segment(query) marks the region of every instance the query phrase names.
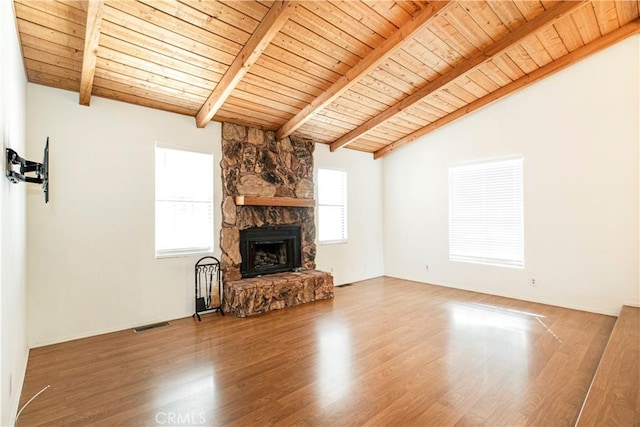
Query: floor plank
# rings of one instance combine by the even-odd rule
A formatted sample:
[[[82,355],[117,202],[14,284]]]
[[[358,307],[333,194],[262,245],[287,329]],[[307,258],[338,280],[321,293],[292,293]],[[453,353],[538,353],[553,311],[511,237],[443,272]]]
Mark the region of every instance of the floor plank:
[[[589,391],[577,424],[579,426],[640,426],[640,308],[636,307],[624,306],[614,327]]]
[[[205,315],[200,323],[189,318],[172,321],[170,326],[136,334],[128,330],[35,349],[30,354],[21,405],[48,384],[52,386],[35,399],[20,416],[17,426],[62,425],[236,425],[241,426],[286,425],[340,426],[345,425],[574,425],[616,319],[612,317],[385,277],[337,288],[334,299],[306,304],[242,319],[216,314]]]

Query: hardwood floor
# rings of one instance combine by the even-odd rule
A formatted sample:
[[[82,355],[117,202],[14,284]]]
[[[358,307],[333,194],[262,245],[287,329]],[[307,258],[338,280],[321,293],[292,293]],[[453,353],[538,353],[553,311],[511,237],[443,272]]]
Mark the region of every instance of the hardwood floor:
[[[58,425],[226,425],[249,426],[275,425],[370,426],[483,425],[518,425],[557,426],[574,425],[616,318],[606,316],[395,279],[379,278],[336,289],[335,299],[316,302],[242,319],[216,314],[204,315],[201,324],[191,318],[175,320],[170,326],[136,334],[129,330],[31,350],[20,406],[46,385],[52,386],[34,400],[20,415],[17,426]]]
[[[624,306],[617,320],[599,365],[577,424],[579,426],[640,426],[640,308]]]

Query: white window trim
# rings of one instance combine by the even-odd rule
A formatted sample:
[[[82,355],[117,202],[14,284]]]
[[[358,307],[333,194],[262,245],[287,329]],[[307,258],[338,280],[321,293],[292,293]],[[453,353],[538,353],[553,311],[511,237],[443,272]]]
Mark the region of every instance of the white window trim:
[[[330,240],[322,241],[318,240],[318,245],[324,246],[325,245],[330,245],[347,244],[349,240],[345,239],[341,239],[339,240]]]
[[[156,195],[156,172],[155,165],[157,148],[173,150],[177,150],[209,155],[211,156],[211,161],[212,173],[215,173],[215,157],[213,151],[181,144],[170,144],[156,141],[154,144],[153,157],[154,155],[154,222],[153,230],[155,259],[178,258],[192,256],[196,256],[213,255],[216,248],[215,233],[215,178],[212,174],[213,179],[211,196],[212,200],[212,242],[210,250],[201,247],[177,249],[173,250],[157,250],[155,247],[156,237],[156,204],[157,200]]]
[[[204,251],[200,248],[191,249],[168,251],[156,251],[155,258],[157,259],[178,258],[190,256],[200,256],[213,255],[214,250],[210,251],[211,252]]]
[[[319,165],[316,175],[316,194],[318,194],[318,199],[316,204],[317,212],[316,228],[318,236],[317,238],[319,246],[330,245],[348,244],[348,172],[342,169],[327,167],[320,167]],[[345,174],[346,184],[344,201],[344,205],[321,205],[319,195],[319,170],[324,170],[340,172]],[[344,206],[345,231],[345,239],[325,240],[320,240],[320,214],[319,210],[320,206]]]
[[[155,148],[159,148],[186,151],[203,154],[214,156],[213,150],[209,149],[204,149],[201,147],[195,147],[185,144],[171,144],[163,142],[156,141],[154,145],[154,156],[155,154]],[[215,162],[213,160],[211,165],[215,166]]]

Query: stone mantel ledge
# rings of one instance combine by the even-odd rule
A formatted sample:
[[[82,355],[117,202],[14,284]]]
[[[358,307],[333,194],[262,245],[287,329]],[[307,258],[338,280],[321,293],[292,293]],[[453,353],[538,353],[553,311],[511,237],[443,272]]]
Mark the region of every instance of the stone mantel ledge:
[[[315,270],[305,270],[307,271],[279,273],[258,277],[241,279],[224,283],[223,309],[225,313],[231,313],[238,317],[244,317],[318,300],[333,298],[334,294],[333,276],[329,273]]]

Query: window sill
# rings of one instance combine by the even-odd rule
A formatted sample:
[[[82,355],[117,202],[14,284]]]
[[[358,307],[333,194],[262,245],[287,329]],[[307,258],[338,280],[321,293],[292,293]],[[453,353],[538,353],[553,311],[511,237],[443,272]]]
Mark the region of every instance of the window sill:
[[[197,250],[195,251],[176,252],[166,253],[156,253],[155,256],[156,259],[177,258],[185,257],[200,256],[213,256],[213,250],[208,251],[204,250]]]
[[[320,241],[319,240],[318,245],[324,246],[325,245],[331,245],[346,244],[349,242],[346,240],[333,240],[329,241]]]

